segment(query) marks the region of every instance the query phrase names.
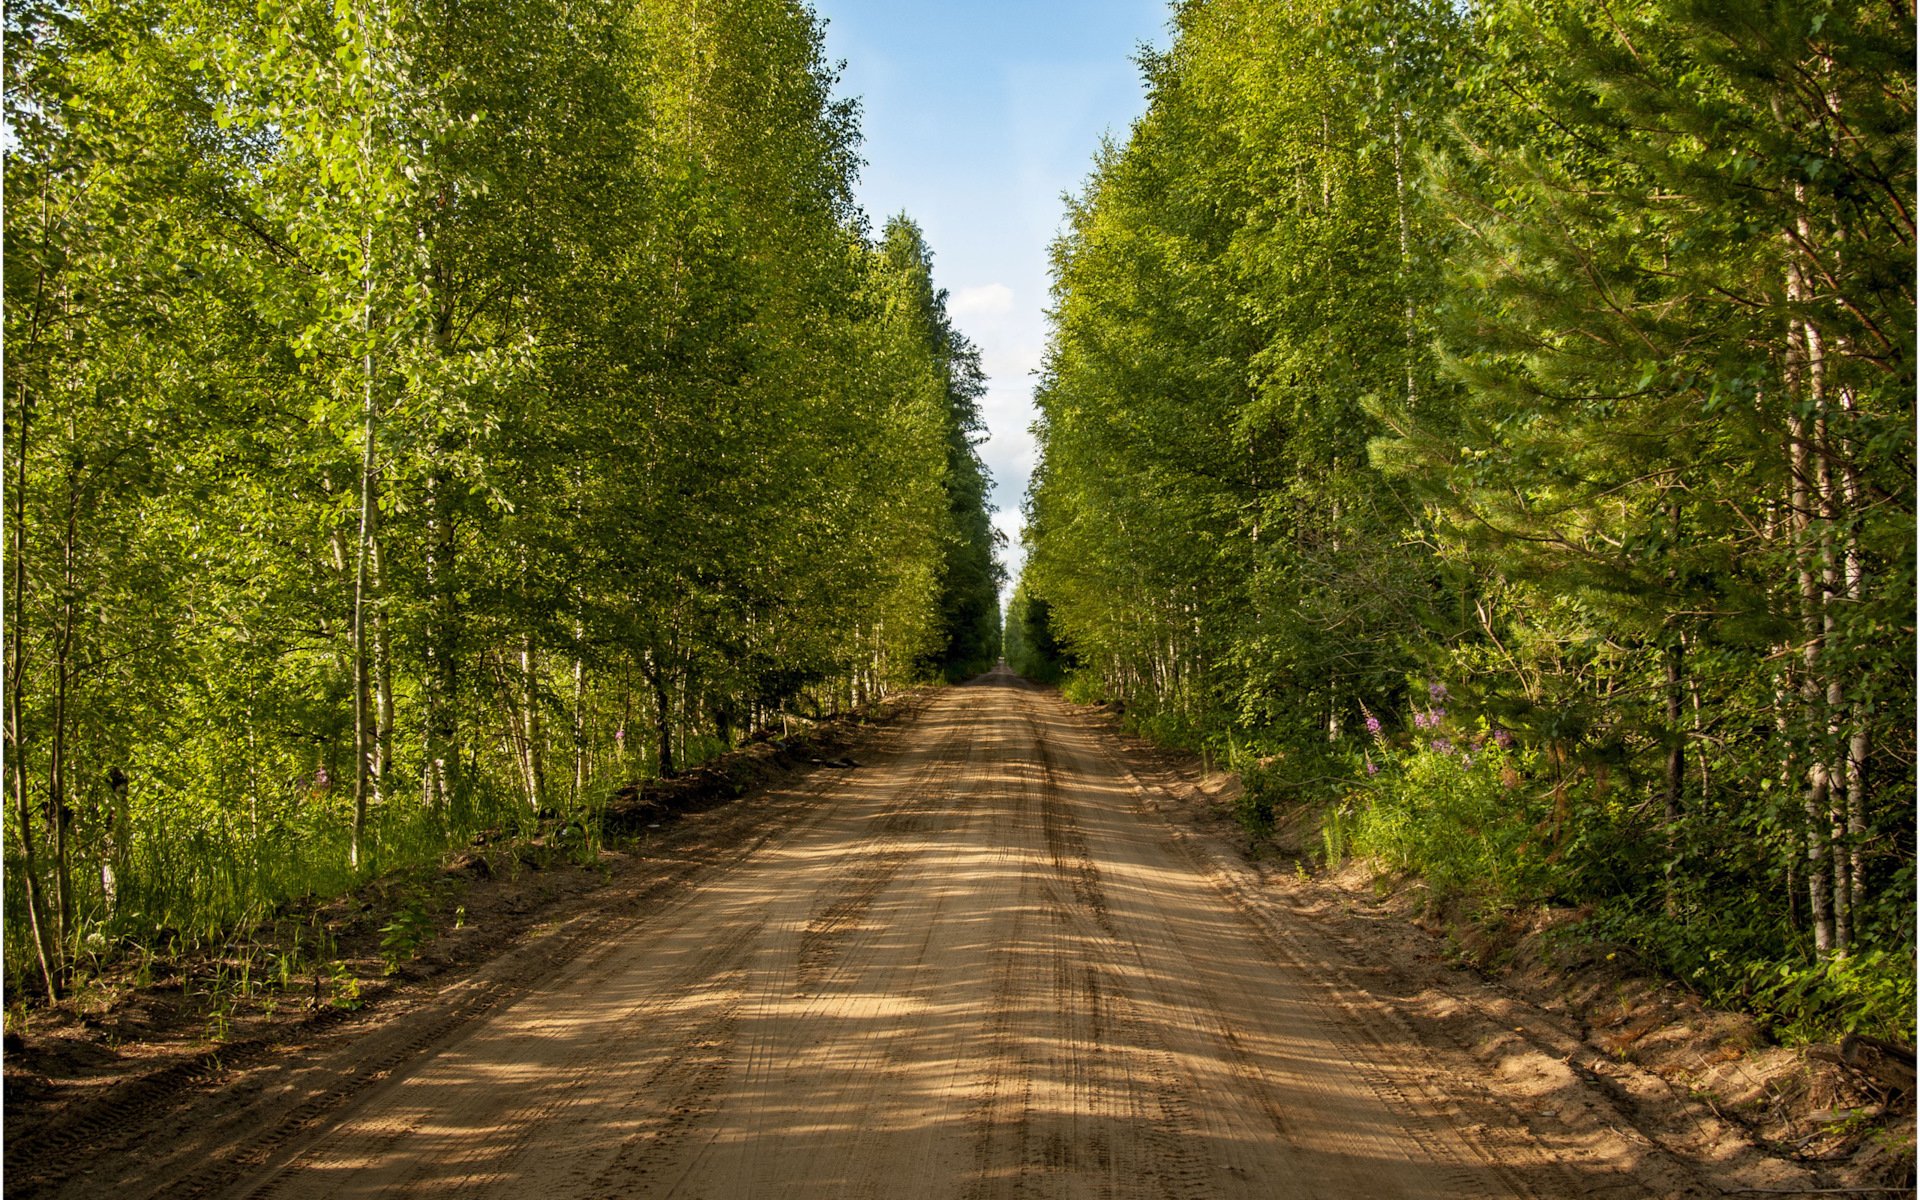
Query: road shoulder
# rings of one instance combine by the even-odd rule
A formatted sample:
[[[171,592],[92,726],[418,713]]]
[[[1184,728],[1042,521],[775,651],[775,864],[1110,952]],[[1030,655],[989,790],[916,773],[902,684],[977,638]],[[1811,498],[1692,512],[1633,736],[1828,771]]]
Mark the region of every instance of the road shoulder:
[[[1143,805],[1157,812],[1186,846],[1212,863],[1235,903],[1266,928],[1311,942],[1336,968],[1357,1006],[1380,1005],[1413,1028],[1420,1042],[1466,1085],[1460,1097],[1466,1120],[1518,1120],[1537,1140],[1627,1164],[1642,1183],[1675,1195],[1913,1186],[1912,1096],[1889,1106],[1846,1074],[1799,1051],[1765,1045],[1749,1019],[1705,1008],[1680,988],[1606,959],[1606,950],[1553,957],[1552,914],[1532,914],[1531,925],[1500,945],[1464,946],[1443,921],[1426,919],[1418,887],[1394,886],[1358,862],[1327,872],[1304,845],[1253,845],[1233,815],[1234,779],[1196,758],[1132,737],[1109,712],[1081,707],[1078,718],[1111,734],[1117,760],[1132,774]],[[1836,1125],[1878,1121],[1879,1136],[1834,1137]]]

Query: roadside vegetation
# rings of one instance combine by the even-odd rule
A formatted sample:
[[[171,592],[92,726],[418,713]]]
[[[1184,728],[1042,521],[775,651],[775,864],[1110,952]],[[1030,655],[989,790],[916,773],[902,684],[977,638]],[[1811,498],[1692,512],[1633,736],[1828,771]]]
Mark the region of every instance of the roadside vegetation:
[[[854,107],[834,100],[817,18],[785,0],[252,2],[25,2],[7,6],[5,226],[5,984],[10,1001],[62,996],[108,965],[222,945],[268,926],[302,958],[242,968],[304,974],[328,952],[274,922],[485,839],[585,830],[617,791],[807,720],[861,706],[911,680],[984,671],[998,650],[998,572],[985,500],[978,354],[949,321],[921,232],[902,216],[875,233],[850,199],[858,137]],[[385,938],[397,961],[424,936],[426,909],[399,904]]]
[[[1559,0],[1345,7],[1302,0],[1198,0],[1177,6],[1172,49],[1142,58],[1152,102],[1125,142],[1104,149],[1056,247],[1053,337],[1038,397],[1043,456],[1028,493],[1028,563],[1008,615],[1009,655],[1026,675],[1065,676],[1069,696],[1118,704],[1143,733],[1229,758],[1242,771],[1247,825],[1311,809],[1331,861],[1357,853],[1428,888],[1436,904],[1490,919],[1530,905],[1578,910],[1588,934],[1624,944],[1712,1001],[1756,1012],[1789,1041],[1861,1032],[1912,1044],[1914,1032],[1914,21],[1910,6]]]

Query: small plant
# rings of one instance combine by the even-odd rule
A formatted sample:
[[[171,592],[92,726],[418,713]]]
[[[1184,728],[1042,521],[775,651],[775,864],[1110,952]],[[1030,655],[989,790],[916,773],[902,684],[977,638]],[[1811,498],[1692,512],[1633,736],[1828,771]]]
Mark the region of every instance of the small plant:
[[[301,931],[297,926],[293,931],[291,945],[272,957],[271,970],[279,990],[284,991],[290,987],[293,980],[305,974],[301,954]]]
[[[360,1008],[364,1002],[361,998],[359,981],[353,975],[344,961],[335,959],[330,963],[325,976],[326,1003],[331,1007],[350,1011]],[[322,976],[316,972],[316,998],[320,989]]]
[[[1331,808],[1325,814],[1322,826],[1322,836],[1325,864],[1328,870],[1335,870],[1345,861],[1350,833],[1351,811],[1345,803]]]
[[[419,946],[434,934],[432,918],[419,898],[413,897],[398,909],[382,930],[381,946],[387,975],[396,973],[401,962],[412,959],[417,953]]]
[[[1543,815],[1536,802],[1516,792],[1516,780],[1527,764],[1503,731],[1471,731],[1456,727],[1445,710],[1446,689],[1438,684],[1428,686],[1428,704],[1413,710],[1408,745],[1390,746],[1371,715],[1367,727],[1373,743],[1363,759],[1370,780],[1371,802],[1359,808],[1341,831],[1352,848],[1389,868],[1417,873],[1443,898],[1462,898],[1474,908],[1492,912],[1535,900],[1549,891],[1549,876],[1538,832]]]
[[[209,1013],[206,1028],[206,1035],[209,1040],[218,1043],[226,1041],[231,1032],[231,1004],[223,998],[215,1004]]]
[[[1103,702],[1106,698],[1105,690],[1097,676],[1091,672],[1076,672],[1066,676],[1061,685],[1062,696],[1070,702],[1076,704],[1097,704]]]
[[[1250,837],[1259,838],[1273,833],[1276,798],[1281,789],[1278,773],[1275,767],[1276,759],[1250,756],[1244,756],[1237,766],[1242,785],[1235,807],[1235,816]]]

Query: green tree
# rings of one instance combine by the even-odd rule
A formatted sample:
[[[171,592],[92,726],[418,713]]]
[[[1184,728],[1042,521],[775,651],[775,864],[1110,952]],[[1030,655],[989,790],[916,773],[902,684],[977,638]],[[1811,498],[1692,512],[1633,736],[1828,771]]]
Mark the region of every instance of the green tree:
[[[31,968],[48,994],[121,940],[208,940],[277,906],[464,843],[476,827],[533,828],[562,811],[578,816],[648,771],[668,773],[799,712],[857,703],[909,679],[944,640],[940,593],[965,507],[951,503],[954,331],[929,341],[924,255],[907,271],[869,241],[850,195],[857,129],[822,56],[818,19],[786,0],[557,6],[547,0],[298,4],[270,10],[197,0],[160,6],[16,6],[9,9],[7,206],[7,963],[9,983]]]
[[[1891,882],[1870,846],[1891,850],[1911,823],[1874,797],[1886,785],[1905,795],[1912,763],[1873,751],[1888,733],[1878,714],[1909,707],[1911,671],[1890,665],[1884,646],[1910,596],[1912,341],[1911,117],[1910,23],[1873,10],[1789,14],[1760,6],[1653,3],[1599,13],[1581,6],[1499,5],[1487,12],[1476,103],[1454,159],[1437,174],[1442,198],[1467,236],[1450,340],[1465,394],[1457,410],[1388,417],[1405,435],[1381,447],[1424,479],[1465,555],[1497,565],[1517,606],[1511,620],[1542,646],[1604,646],[1551,688],[1538,672],[1521,672],[1522,710],[1577,714],[1567,734],[1588,753],[1659,763],[1647,773],[1662,804],[1669,905],[1719,902],[1674,896],[1675,855],[1709,855],[1730,826],[1756,828],[1779,854],[1772,869],[1806,880],[1810,935],[1821,953],[1845,950],[1872,891]],[[1723,729],[1772,725],[1773,757],[1716,755]],[[1739,800],[1779,782],[1802,792],[1801,814]],[[1771,677],[1771,697],[1760,703],[1750,681]]]
[[[956,680],[987,670],[997,657],[1000,637],[998,592],[1005,574],[995,555],[999,537],[992,527],[988,502],[990,477],[977,449],[986,433],[978,405],[987,385],[978,350],[954,327],[946,309],[947,292],[933,285],[931,253],[918,226],[902,215],[888,221],[879,250],[886,269],[903,281],[907,292],[900,298],[942,385],[946,465],[943,480],[947,508],[943,558],[938,585],[941,646],[930,655],[929,666]]]

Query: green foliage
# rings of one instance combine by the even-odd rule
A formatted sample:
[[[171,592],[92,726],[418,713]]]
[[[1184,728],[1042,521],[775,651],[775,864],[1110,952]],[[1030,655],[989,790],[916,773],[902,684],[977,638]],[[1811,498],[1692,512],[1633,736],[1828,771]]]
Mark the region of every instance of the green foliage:
[[[1257,837],[1270,834],[1274,827],[1276,814],[1293,806],[1297,798],[1288,786],[1284,773],[1277,769],[1278,759],[1250,760],[1240,765],[1237,773],[1242,786],[1236,801],[1235,814],[1242,827],[1250,836]]]
[[[387,923],[382,926],[381,949],[387,975],[395,974],[402,963],[413,958],[422,944],[435,935],[434,920],[419,896],[411,896],[396,909]]]
[[[1538,901],[1551,894],[1551,873],[1535,830],[1545,816],[1520,793],[1510,756],[1494,748],[1476,754],[1418,746],[1390,764],[1378,781],[1369,803],[1359,810],[1351,838],[1352,848],[1394,870],[1417,874],[1432,886],[1436,898],[1485,911],[1495,911]]]
[[[1837,1034],[1858,1033],[1909,1043],[1915,1039],[1914,1013],[1916,997],[1911,961],[1903,956],[1876,950],[1861,955],[1832,957],[1796,967],[1789,964],[1750,960],[1738,965],[1743,977],[1736,992],[1738,1001],[1770,1018],[1782,1039],[1790,1043],[1833,1039]],[[1708,992],[1723,1001],[1735,1000],[1735,989],[1721,985]]]
[[[1686,922],[1676,922],[1655,904],[1636,906],[1612,898],[1581,927],[1580,934],[1634,947],[1648,962],[1686,984],[1712,1004],[1749,1011],[1766,1021],[1777,1038],[1790,1045],[1833,1040],[1851,1032],[1911,1043],[1915,1036],[1915,979],[1910,958],[1901,952],[1876,949],[1862,954],[1822,957],[1814,954],[1806,936],[1778,928],[1778,918],[1745,904],[1724,904],[1717,910],[1689,911]],[[1782,941],[1792,949],[1782,954]]]
[[[356,1010],[364,1006],[359,982],[345,962],[336,959],[324,965],[316,975],[316,995],[320,1002],[332,1008],[349,1011]]]
[[[1380,64],[1348,55],[1341,31],[1307,6],[1234,1],[1182,6],[1173,50],[1144,64],[1154,101],[1125,146],[1104,153],[1056,248],[1054,340],[1038,397],[1044,455],[1027,498],[1028,592],[1047,605],[1053,635],[1133,707],[1178,710],[1188,725],[1215,733],[1229,721],[1289,745],[1311,742],[1413,666],[1404,646],[1424,613],[1430,566],[1400,535],[1406,497],[1367,465],[1364,395],[1430,393],[1434,367],[1418,353],[1436,265],[1410,256],[1411,246],[1443,243],[1442,231],[1412,193],[1405,128],[1382,116],[1377,88],[1409,86],[1435,63],[1398,56]]]
[[[902,221],[876,245],[850,198],[858,135],[851,105],[834,100],[817,17],[787,0],[448,3],[136,6],[89,2],[7,9],[6,332],[6,984],[56,991],[104,944],[211,944],[261,912],[448,852],[482,829],[518,834],[592,817],[621,786],[718,754],[793,712],[839,711],[922,675],[983,668],[998,647],[997,572],[978,456],[978,356],[946,318],[918,232]]]
[[[1437,904],[1486,916],[1545,901],[1590,912],[1575,934],[1630,946],[1646,961],[1718,1004],[1753,1011],[1789,1041],[1819,1040],[1851,1031],[1910,1038],[1915,994],[1910,959],[1900,950],[1875,949],[1859,955],[1817,956],[1805,931],[1795,929],[1766,895],[1740,891],[1746,881],[1739,853],[1716,847],[1717,871],[1673,878],[1670,856],[1651,852],[1660,829],[1604,781],[1559,773],[1548,755],[1522,748],[1511,735],[1451,717],[1445,696],[1413,710],[1408,730],[1376,736],[1365,756],[1368,786],[1347,804],[1330,806],[1322,823],[1330,863],[1343,844],[1385,868],[1424,880]]]
[[[1001,637],[998,589],[1005,576],[996,556],[999,535],[991,526],[987,497],[991,481],[977,448],[986,435],[978,404],[987,386],[978,351],[952,324],[946,310],[946,291],[933,287],[932,256],[917,225],[902,215],[888,221],[879,252],[886,265],[902,282],[894,302],[903,320],[931,357],[940,394],[937,411],[945,442],[945,469],[941,478],[947,521],[938,578],[937,646],[927,652],[923,665],[954,682],[987,671],[999,655]]]
[[[1177,7],[1173,47],[1142,62],[1151,104],[1124,144],[1104,147],[1056,245],[1053,335],[1038,396],[1042,455],[1027,497],[1022,605],[1080,666],[1072,691],[1122,703],[1135,727],[1177,743],[1234,747],[1245,784],[1242,819],[1257,832],[1283,813],[1320,812],[1327,859],[1355,849],[1481,911],[1551,900],[1585,904],[1677,976],[1770,982],[1699,986],[1799,1026],[1909,1028],[1914,859],[1913,22],[1894,10],[1652,0],[1602,8],[1580,0],[1353,9],[1284,0],[1202,0]],[[1428,678],[1448,681],[1450,701],[1420,696]]]
[[[1061,688],[1063,696],[1072,703],[1090,705],[1105,703],[1106,693],[1098,677],[1088,672],[1076,672],[1068,675],[1062,681]]]
[[[1322,837],[1323,863],[1328,870],[1338,869],[1347,860],[1355,831],[1355,811],[1348,804],[1340,804],[1329,808],[1322,815]]]

